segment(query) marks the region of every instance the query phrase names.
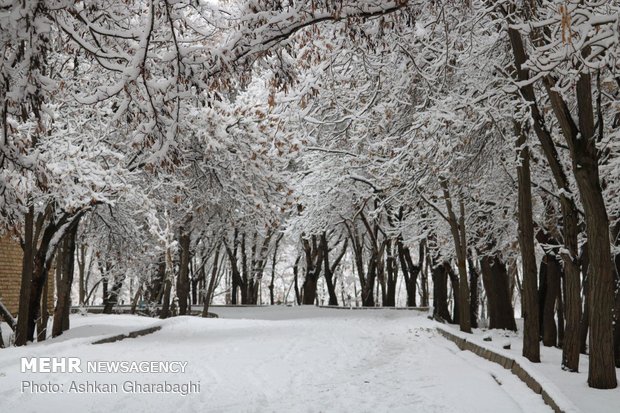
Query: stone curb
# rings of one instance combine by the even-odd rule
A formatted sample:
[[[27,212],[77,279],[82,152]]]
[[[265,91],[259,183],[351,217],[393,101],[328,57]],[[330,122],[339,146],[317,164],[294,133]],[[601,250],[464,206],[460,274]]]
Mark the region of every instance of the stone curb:
[[[543,385],[540,380],[518,361],[505,355],[497,353],[496,351],[468,340],[437,325],[436,329],[443,337],[455,343],[459,349],[463,351],[467,350],[472,352],[478,356],[500,365],[506,369],[508,369],[536,393],[541,395],[543,401],[553,409],[557,413],[578,413],[579,409],[575,406],[558,391],[554,389],[550,389],[551,385]]]
[[[109,337],[93,342],[92,344],[100,344],[111,343],[123,340],[127,338],[135,338],[146,335],[151,334],[157,331],[161,330],[161,326],[155,326],[145,329],[139,330],[125,334],[122,334]]]

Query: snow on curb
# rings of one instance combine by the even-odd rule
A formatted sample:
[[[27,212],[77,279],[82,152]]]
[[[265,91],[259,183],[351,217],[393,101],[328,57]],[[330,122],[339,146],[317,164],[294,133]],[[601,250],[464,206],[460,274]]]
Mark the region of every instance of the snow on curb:
[[[439,325],[435,328],[445,338],[453,342],[462,350],[468,350],[481,357],[495,363],[499,364],[506,369],[508,369],[536,393],[541,395],[545,403],[549,405],[556,413],[578,413],[579,409],[559,390],[555,384],[545,377],[537,372],[523,361],[517,361],[508,353],[468,340],[468,335],[448,329],[448,328]]]

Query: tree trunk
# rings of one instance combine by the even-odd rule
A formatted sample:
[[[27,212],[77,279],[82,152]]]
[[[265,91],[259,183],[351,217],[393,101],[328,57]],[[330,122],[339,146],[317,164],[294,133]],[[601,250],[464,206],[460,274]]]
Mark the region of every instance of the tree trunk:
[[[211,303],[217,282],[216,280],[218,272],[220,248],[219,244],[216,249],[214,258],[212,271],[207,290],[204,294],[202,316],[204,318],[208,317],[208,313],[209,307]]]
[[[588,347],[587,342],[589,330],[589,322],[590,318],[589,315],[590,301],[588,277],[588,269],[589,265],[588,260],[588,251],[587,253],[588,246],[587,241],[583,246],[581,259],[582,265],[583,282],[584,308],[580,324],[580,353],[584,354],[588,354]]]
[[[305,279],[302,287],[303,291],[302,302],[305,305],[314,305],[317,297],[317,287],[318,279],[321,273],[324,259],[323,256],[323,249],[319,247],[319,242],[316,235],[312,235],[310,240],[303,238],[302,243],[305,255]]]
[[[28,332],[30,315],[29,312],[30,308],[31,282],[33,274],[34,250],[35,248],[33,240],[34,236],[34,207],[30,206],[25,216],[24,234],[24,238],[22,246],[23,255],[21,281],[18,320],[15,344],[17,346],[21,346],[26,344],[29,338]]]
[[[394,252],[395,247],[392,241],[388,239],[386,246],[387,257],[386,262],[387,277],[386,280],[386,290],[385,299],[383,303],[383,307],[394,307],[396,304],[396,289],[398,270],[398,266]]]
[[[484,287],[486,292],[488,306],[489,328],[494,329],[506,329],[516,331],[516,323],[514,317],[514,311],[510,297],[508,272],[505,263],[495,254],[491,256],[484,256],[481,260],[481,269]]]
[[[468,258],[469,281],[470,289],[470,316],[472,328],[478,328],[478,323],[479,293],[479,275],[475,267],[472,259]]]
[[[336,284],[334,276],[336,269],[345,255],[349,241],[346,238],[340,252],[332,264],[329,261],[329,249],[326,234],[323,232],[321,239],[321,243],[323,250],[324,267],[325,279],[329,297],[329,305],[338,306],[338,301],[336,291]]]
[[[295,262],[293,267],[294,279],[294,286],[296,301],[297,305],[301,305],[302,301],[298,284],[299,268],[299,262],[301,258],[302,257],[298,256]]]
[[[460,289],[459,284],[459,279],[457,275],[454,271],[451,265],[447,265],[447,272],[452,288],[453,302],[452,319],[455,324],[460,318],[459,293]],[[466,309],[463,310],[467,311]]]
[[[618,387],[614,362],[613,331],[613,294],[614,280],[609,232],[609,221],[600,183],[598,163],[598,150],[596,146],[595,138],[591,83],[591,75],[581,72],[576,86],[578,125],[574,122],[570,109],[560,94],[554,88],[556,83],[550,78],[545,78],[545,84],[555,115],[558,120],[571,154],[573,169],[585,213],[589,260],[588,274],[590,301],[590,352],[588,382],[591,388],[608,389]]]
[[[410,249],[404,245],[402,238],[399,238],[397,242],[399,260],[405,283],[407,294],[407,306],[412,307],[416,307],[416,295],[417,279],[421,270],[422,260],[420,260],[420,265],[415,265],[412,260]],[[423,296],[424,298],[424,280],[422,283]],[[423,246],[419,247],[423,250]]]
[[[447,281],[448,276],[447,267],[450,263],[442,263],[432,268],[433,292],[433,317],[450,322],[452,322],[449,311],[448,306]]]
[[[456,215],[453,210],[451,197],[448,189],[448,185],[446,179],[441,179],[440,182],[442,188],[448,214],[448,222],[450,226],[456,252],[457,263],[459,278],[459,289],[458,296],[459,306],[465,310],[459,312],[459,320],[460,330],[463,332],[471,333],[470,305],[469,301],[470,297],[466,264],[467,247],[466,242],[466,236],[464,223],[465,215],[463,199],[459,200],[460,217],[457,219]]]
[[[558,331],[555,320],[556,304],[558,300],[560,292],[561,266],[555,257],[547,253],[543,258],[540,267],[540,290],[542,314],[541,330],[543,341],[543,345],[548,347],[557,346],[557,335]]]
[[[73,230],[66,235],[57,253],[57,266],[56,270],[57,276],[56,280],[57,300],[54,317],[52,333],[52,337],[56,337],[60,335],[65,331],[69,329],[69,318],[71,307],[71,288],[73,280],[74,270],[74,265],[75,247],[77,232],[77,225]]]
[[[190,246],[191,244],[191,238],[189,230],[185,227],[181,227],[179,237],[180,255],[179,270],[176,288],[176,294],[178,299],[179,311],[179,315],[185,315],[188,313],[189,293],[190,282],[189,281],[189,267],[191,256]]]
[[[523,285],[523,292],[522,303],[524,318],[523,356],[535,363],[540,362],[538,289],[537,282],[536,259],[534,249],[534,231],[532,215],[532,202],[530,168],[530,153],[527,144],[527,136],[521,126],[515,123],[515,129],[517,136],[516,146],[517,150],[518,200],[518,236],[522,259]]]

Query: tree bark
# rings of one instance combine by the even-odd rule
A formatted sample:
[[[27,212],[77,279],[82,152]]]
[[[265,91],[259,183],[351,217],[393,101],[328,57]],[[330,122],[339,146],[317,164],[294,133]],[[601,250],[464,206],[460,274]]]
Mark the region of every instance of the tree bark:
[[[459,306],[465,310],[459,312],[459,320],[460,330],[467,333],[471,333],[470,305],[469,301],[470,295],[468,283],[468,278],[466,266],[466,257],[467,253],[466,236],[464,222],[465,216],[463,199],[459,200],[460,217],[457,219],[452,206],[452,202],[446,179],[441,179],[440,183],[443,190],[444,198],[448,215],[448,220],[451,230],[456,252],[457,263],[459,278],[459,291],[458,296]]]
[[[452,322],[448,307],[447,280],[448,276],[447,267],[450,263],[442,263],[432,268],[431,272],[433,281],[433,317],[450,322]]]
[[[541,286],[540,291],[541,299],[542,317],[541,329],[543,341],[543,345],[549,347],[558,345],[558,330],[555,319],[556,308],[556,304],[559,298],[560,292],[561,272],[562,270],[560,264],[553,255],[547,254],[543,258],[540,267],[540,282]]]
[[[516,146],[517,150],[518,200],[518,236],[522,259],[523,285],[523,297],[522,303],[524,318],[523,356],[532,362],[540,363],[539,324],[538,289],[537,282],[536,259],[534,249],[534,231],[532,213],[532,202],[530,168],[530,153],[527,144],[527,136],[522,127],[515,122],[515,129],[517,136]]]
[[[21,346],[27,343],[29,336],[28,331],[30,315],[29,313],[30,307],[31,284],[32,278],[35,246],[33,245],[34,231],[34,207],[30,206],[25,216],[24,233],[24,237],[22,245],[23,255],[21,281],[18,319],[15,344],[17,346]]]
[[[517,330],[514,315],[514,311],[510,297],[508,272],[505,263],[495,254],[482,257],[481,262],[481,269],[483,282],[487,297],[489,321],[489,328],[494,329],[505,329],[515,331]]]
[[[68,233],[62,243],[62,247],[57,252],[57,266],[56,270],[57,274],[56,282],[57,298],[57,302],[55,310],[52,333],[52,337],[56,337],[60,335],[65,331],[69,329],[71,304],[71,289],[74,273],[74,263],[77,229],[77,225],[73,230]]]
[[[179,315],[186,315],[188,311],[189,295],[190,282],[189,281],[189,267],[191,256],[190,246],[191,242],[191,238],[189,230],[184,226],[182,226],[179,231],[179,239],[180,253],[179,270],[176,288],[176,294],[178,299],[179,311]]]
[[[451,265],[447,265],[446,268],[449,279],[451,284],[452,290],[453,300],[452,319],[455,324],[460,318],[459,293],[460,289],[459,284],[459,279],[457,275],[454,271]],[[468,311],[465,308],[464,311]]]
[[[479,297],[479,275],[477,270],[472,259],[468,258],[469,281],[470,287],[470,316],[472,328],[478,328],[478,319]]]
[[[216,248],[211,275],[207,289],[204,293],[203,308],[201,316],[204,318],[208,317],[208,313],[209,307],[211,303],[217,282],[217,278],[219,261],[220,249],[220,244]]]
[[[578,125],[574,121],[568,106],[560,94],[554,89],[555,81],[549,77],[545,78],[545,84],[555,115],[558,120],[571,154],[573,170],[585,214],[589,261],[588,273],[590,302],[590,352],[588,382],[590,387],[602,389],[617,388],[617,381],[614,363],[613,330],[613,294],[614,280],[609,232],[609,221],[600,183],[598,163],[598,151],[596,147],[592,101],[591,78],[589,74],[581,72],[576,86]]]

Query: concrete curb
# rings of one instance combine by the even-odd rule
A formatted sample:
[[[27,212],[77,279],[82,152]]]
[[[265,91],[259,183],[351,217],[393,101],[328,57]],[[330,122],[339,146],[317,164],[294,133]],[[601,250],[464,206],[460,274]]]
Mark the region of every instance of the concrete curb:
[[[406,311],[409,310],[425,312],[429,311],[429,307],[355,307],[337,306],[323,305],[319,305],[318,308],[336,309],[343,310],[402,310]]]
[[[536,393],[541,395],[543,401],[553,409],[557,413],[577,413],[581,411],[551,382],[533,370],[522,361],[517,361],[510,355],[488,347],[469,341],[467,337],[458,333],[441,326],[436,326],[437,331],[445,338],[455,343],[463,351],[468,350],[483,358],[500,365],[506,369],[508,369]]]
[[[98,340],[91,344],[100,344],[111,343],[123,340],[127,338],[135,338],[146,335],[151,334],[162,329],[161,325],[148,328],[131,332],[126,334],[122,334],[113,336]]]

